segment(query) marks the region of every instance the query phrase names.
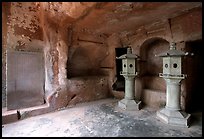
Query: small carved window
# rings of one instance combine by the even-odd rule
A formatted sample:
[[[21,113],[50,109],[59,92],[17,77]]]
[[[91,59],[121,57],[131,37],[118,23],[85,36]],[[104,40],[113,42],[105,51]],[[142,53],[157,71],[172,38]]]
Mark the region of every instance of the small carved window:
[[[174,68],[177,68],[177,64],[175,62],[173,65]]]
[[[126,67],[126,64],[124,64],[124,67]]]
[[[129,65],[131,69],[133,66],[132,64]]]
[[[168,64],[165,64],[165,68],[168,68]]]

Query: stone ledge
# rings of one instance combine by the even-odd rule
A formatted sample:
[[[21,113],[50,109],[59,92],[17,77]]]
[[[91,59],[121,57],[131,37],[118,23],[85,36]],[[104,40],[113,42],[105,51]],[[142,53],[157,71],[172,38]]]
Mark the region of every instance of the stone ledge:
[[[112,90],[112,95],[113,93],[114,98],[119,99],[123,99],[125,95],[125,92],[123,91],[118,91]]]
[[[2,124],[5,124],[14,122],[18,121],[18,115],[17,110],[6,111],[8,110],[6,108],[2,108]]]
[[[142,91],[141,98],[142,102],[146,105],[154,108],[160,108],[164,106],[166,102],[166,93],[162,91],[158,90],[148,89],[143,89]]]
[[[33,107],[27,108],[16,110],[9,110],[8,112],[6,108],[3,108],[2,111],[2,124],[7,124],[18,121],[19,120],[33,116],[34,116],[47,113],[51,111],[52,109],[51,110],[48,104],[46,104],[42,105]]]

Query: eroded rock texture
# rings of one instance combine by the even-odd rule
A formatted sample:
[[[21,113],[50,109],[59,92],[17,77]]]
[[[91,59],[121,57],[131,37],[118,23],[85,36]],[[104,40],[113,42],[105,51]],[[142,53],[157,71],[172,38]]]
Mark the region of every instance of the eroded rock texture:
[[[115,48],[125,47],[130,44],[132,46],[133,52],[141,57],[138,67],[141,74],[136,84],[136,89],[144,103],[157,108],[164,104],[165,100],[165,84],[164,80],[158,77],[158,73],[162,72],[162,60],[153,56],[167,50],[169,46],[169,43],[173,41],[177,43],[177,49],[185,50],[187,42],[199,40],[202,40],[202,3],[198,2],[139,2],[4,2],[2,5],[2,37],[3,41],[2,48],[3,48],[2,67],[2,103],[4,108],[6,104],[6,51],[29,51],[42,52],[44,59],[44,68],[45,72],[44,79],[45,103],[49,103],[52,110],[82,102],[106,98],[112,96],[117,98],[123,96],[124,91],[114,91],[112,86],[116,80],[116,59]],[[182,106],[185,110],[189,97],[186,88],[185,82],[182,82]],[[191,90],[196,87],[192,86]]]

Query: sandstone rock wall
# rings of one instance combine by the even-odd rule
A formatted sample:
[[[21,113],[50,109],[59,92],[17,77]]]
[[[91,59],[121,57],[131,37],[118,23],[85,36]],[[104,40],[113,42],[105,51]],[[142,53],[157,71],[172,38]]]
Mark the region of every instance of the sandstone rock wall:
[[[141,72],[140,78],[136,80],[136,88],[140,91],[140,95],[135,97],[141,98],[143,89],[153,89],[155,95],[155,90],[159,90],[159,100],[163,104],[165,92],[165,82],[155,75],[161,71],[161,61],[152,55],[165,51],[168,47],[168,43],[173,41],[177,43],[177,49],[184,50],[186,41],[202,40],[202,7],[192,9],[179,16],[176,15],[168,19],[163,15],[150,22],[146,22],[146,19],[141,20],[146,24],[136,24],[136,22],[129,22],[138,20],[135,15],[140,16],[136,13],[146,8],[148,15],[152,9],[156,13],[160,12],[157,8],[150,4],[151,9],[147,8],[147,4],[135,4],[132,9],[136,9],[132,13],[130,8],[132,4],[128,3],[122,6],[123,3],[107,3],[83,2],[20,2],[9,2],[2,5],[2,32],[3,43],[2,72],[2,103],[4,108],[6,101],[6,51],[30,51],[43,52],[44,56],[45,80],[45,101],[50,104],[55,109],[80,102],[94,100],[104,98],[111,96],[122,96],[121,92],[118,94],[112,90],[112,86],[116,79],[115,48],[119,48],[131,44],[134,53],[142,57],[138,67]],[[122,20],[127,16],[129,11],[132,18],[127,18],[128,23]],[[185,85],[182,81],[182,93],[185,94]],[[158,6],[164,6],[169,4],[158,3]],[[79,83],[87,89],[77,87]],[[123,14],[116,16],[113,13],[121,13],[123,10]],[[96,28],[103,24],[107,26],[102,26],[96,30]],[[111,15],[106,15],[111,10]],[[154,105],[155,100],[149,105]],[[185,108],[185,102],[181,105]],[[182,97],[183,101],[185,101],[185,97]],[[153,91],[145,91],[148,93]],[[118,21],[115,21],[117,16]],[[113,30],[118,29],[118,32]],[[144,100],[148,100],[146,97]]]

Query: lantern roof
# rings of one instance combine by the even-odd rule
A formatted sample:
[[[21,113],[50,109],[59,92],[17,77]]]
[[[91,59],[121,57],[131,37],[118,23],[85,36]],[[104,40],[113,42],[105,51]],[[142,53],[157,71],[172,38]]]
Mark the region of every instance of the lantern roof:
[[[186,55],[186,53],[180,50],[176,50],[176,44],[175,43],[171,43],[170,48],[171,49],[166,52],[162,53],[158,55],[155,56],[164,57],[174,57],[172,56],[177,57]]]
[[[122,55],[116,59],[134,59],[138,58],[138,56],[134,54],[132,54],[132,50],[130,46],[128,49],[127,47],[127,54]]]

